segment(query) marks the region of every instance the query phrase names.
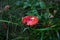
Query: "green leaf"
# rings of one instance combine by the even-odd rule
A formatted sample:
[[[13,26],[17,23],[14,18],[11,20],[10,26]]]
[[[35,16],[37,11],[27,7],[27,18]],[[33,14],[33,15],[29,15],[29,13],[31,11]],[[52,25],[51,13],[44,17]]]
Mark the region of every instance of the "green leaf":
[[[47,12],[45,12],[44,15],[45,19],[53,18],[54,17],[51,13]]]
[[[41,9],[46,9],[46,6],[44,2],[42,1],[39,2],[40,4]]]
[[[44,15],[45,19],[48,19],[49,17],[49,13],[47,11]]]
[[[20,1],[16,1],[15,5],[16,3],[16,6],[18,6],[22,5],[22,2]]]
[[[31,6],[31,4],[27,2],[24,2],[24,4],[23,8],[25,8],[29,6]]]

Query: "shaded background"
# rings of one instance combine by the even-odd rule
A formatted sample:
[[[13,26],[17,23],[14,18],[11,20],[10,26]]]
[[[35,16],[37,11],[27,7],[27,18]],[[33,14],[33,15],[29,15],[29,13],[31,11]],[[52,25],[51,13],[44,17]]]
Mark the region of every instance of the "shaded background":
[[[0,0],[0,40],[60,40],[60,30],[59,32],[60,28],[60,1],[58,0]],[[33,16],[38,16],[39,20],[39,23],[33,27],[30,27],[26,25],[22,24],[22,17],[28,16],[26,15]],[[6,7],[7,6],[9,7]]]

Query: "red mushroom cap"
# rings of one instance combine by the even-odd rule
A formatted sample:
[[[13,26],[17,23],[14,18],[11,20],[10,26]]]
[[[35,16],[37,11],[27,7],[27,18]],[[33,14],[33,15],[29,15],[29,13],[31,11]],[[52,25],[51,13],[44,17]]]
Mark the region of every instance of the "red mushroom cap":
[[[38,17],[34,16],[25,16],[22,20],[22,21],[25,25],[26,22],[26,25],[32,26],[37,24],[38,22]]]

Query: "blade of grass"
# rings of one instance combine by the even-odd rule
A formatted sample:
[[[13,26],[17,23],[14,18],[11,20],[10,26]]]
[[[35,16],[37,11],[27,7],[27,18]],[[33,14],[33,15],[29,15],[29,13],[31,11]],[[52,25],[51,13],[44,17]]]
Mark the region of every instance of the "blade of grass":
[[[29,31],[29,27],[25,28],[24,28],[23,32],[24,32],[28,29]]]
[[[58,40],[60,40],[60,38],[58,30],[56,30],[56,33]]]
[[[6,36],[6,40],[10,39],[9,38],[9,24],[8,22],[8,27]]]
[[[43,40],[44,36],[44,32],[41,32],[41,40]]]
[[[13,40],[24,39],[28,39],[30,37],[25,37],[19,36],[21,37],[17,37],[13,39],[10,40]]]
[[[43,31],[46,30],[44,31],[50,30],[54,30],[56,25],[54,25],[48,28],[44,28],[38,29],[30,28],[33,30],[39,31]]]
[[[6,40],[8,40],[8,29],[7,29]]]
[[[4,22],[11,23],[17,25],[18,25],[20,24],[9,21],[4,20],[0,20],[0,22]]]

